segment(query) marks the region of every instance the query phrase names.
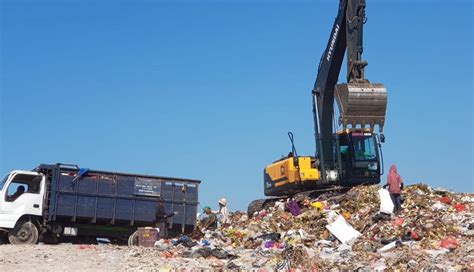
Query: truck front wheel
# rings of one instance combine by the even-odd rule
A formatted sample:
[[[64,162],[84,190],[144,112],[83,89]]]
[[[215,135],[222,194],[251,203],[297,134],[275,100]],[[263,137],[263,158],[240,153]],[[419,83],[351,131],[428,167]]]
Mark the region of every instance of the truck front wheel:
[[[8,238],[11,244],[17,245],[24,244],[36,244],[38,241],[38,230],[37,228],[32,222],[28,221],[21,221],[19,222],[18,222],[14,229],[12,229],[9,233]]]

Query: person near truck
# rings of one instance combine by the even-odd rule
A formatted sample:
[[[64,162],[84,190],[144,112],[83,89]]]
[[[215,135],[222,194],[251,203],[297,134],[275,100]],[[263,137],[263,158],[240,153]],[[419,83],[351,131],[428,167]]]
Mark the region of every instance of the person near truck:
[[[388,188],[392,201],[394,205],[394,214],[398,215],[401,211],[401,190],[402,190],[404,186],[403,181],[401,177],[398,173],[396,165],[391,165],[388,176],[387,177],[387,183],[384,187],[384,188]]]
[[[167,213],[164,206],[162,197],[158,197],[158,199],[155,214],[155,225],[159,230],[159,237],[162,238],[166,238],[168,234],[167,232],[168,226],[168,224],[167,219],[170,217],[175,215],[175,213]]]

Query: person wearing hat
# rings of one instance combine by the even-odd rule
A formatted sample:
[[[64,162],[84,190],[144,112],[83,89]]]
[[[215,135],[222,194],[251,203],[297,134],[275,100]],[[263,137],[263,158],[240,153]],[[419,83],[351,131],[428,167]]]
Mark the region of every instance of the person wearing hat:
[[[217,218],[215,214],[214,214],[209,206],[205,206],[203,209],[205,216],[202,220],[201,218],[201,226],[203,230],[207,229],[214,230],[217,228]]]
[[[226,198],[222,198],[218,201],[219,207],[219,211],[217,212],[220,225],[221,224],[230,224],[229,214],[227,206],[227,202]]]

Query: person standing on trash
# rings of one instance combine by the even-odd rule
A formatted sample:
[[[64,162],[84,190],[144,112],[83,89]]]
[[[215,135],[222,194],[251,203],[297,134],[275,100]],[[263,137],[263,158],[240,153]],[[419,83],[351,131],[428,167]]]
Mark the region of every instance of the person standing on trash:
[[[227,206],[227,202],[226,198],[221,198],[218,202],[219,206],[219,210],[217,211],[217,215],[219,223],[224,226],[230,224],[229,214]]]
[[[400,175],[398,174],[396,165],[391,165],[388,176],[387,177],[387,184],[383,187],[385,188],[389,187],[388,188],[392,201],[394,205],[394,212],[397,216],[401,211],[401,190],[402,190],[404,186],[403,181]]]
[[[217,227],[217,218],[215,214],[214,214],[209,206],[205,206],[203,210],[206,216],[200,221],[202,230],[210,229],[211,230],[215,230]]]

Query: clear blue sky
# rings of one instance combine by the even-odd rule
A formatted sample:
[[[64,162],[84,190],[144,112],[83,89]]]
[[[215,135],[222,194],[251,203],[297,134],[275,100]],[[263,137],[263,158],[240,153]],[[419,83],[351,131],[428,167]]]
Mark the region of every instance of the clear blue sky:
[[[1,7],[0,173],[4,174],[13,169],[31,169],[41,163],[68,162],[90,168],[202,179],[200,203],[216,208],[218,197],[228,197],[232,209],[245,209],[250,201],[263,196],[263,167],[291,150],[286,131],[294,131],[298,154],[313,155],[315,150],[310,96],[320,55],[325,48],[339,1],[86,1],[3,1]],[[368,0],[364,58],[369,62],[366,72],[368,80],[385,83],[389,93],[389,102],[385,131],[387,141],[384,145],[385,168],[395,162],[407,184],[421,182],[458,191],[473,191],[473,26],[473,3],[469,0],[441,1],[390,1]],[[340,78],[345,79],[345,66]]]

